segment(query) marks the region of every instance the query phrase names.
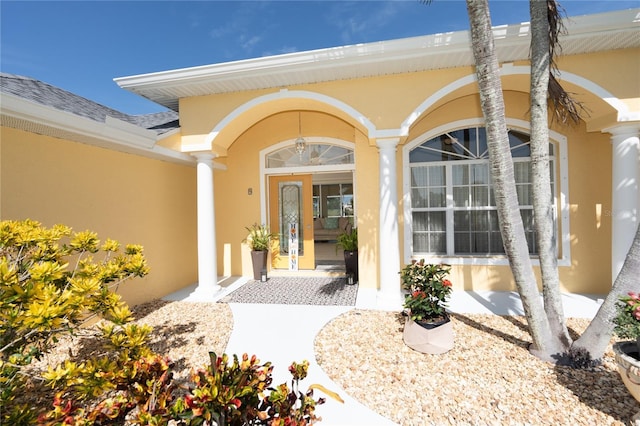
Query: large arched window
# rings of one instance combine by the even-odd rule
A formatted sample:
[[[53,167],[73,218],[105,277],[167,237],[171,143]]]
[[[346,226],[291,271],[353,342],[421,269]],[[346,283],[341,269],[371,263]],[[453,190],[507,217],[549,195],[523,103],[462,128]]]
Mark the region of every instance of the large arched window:
[[[443,133],[413,148],[409,153],[410,183],[410,224],[413,255],[479,256],[503,254],[504,250],[499,230],[496,205],[489,170],[486,130],[482,127],[473,127]],[[518,199],[530,253],[537,254],[533,223],[532,188],[531,180],[529,135],[520,131],[509,130],[509,139],[513,160]],[[552,195],[556,201],[555,146],[550,142],[550,154]]]

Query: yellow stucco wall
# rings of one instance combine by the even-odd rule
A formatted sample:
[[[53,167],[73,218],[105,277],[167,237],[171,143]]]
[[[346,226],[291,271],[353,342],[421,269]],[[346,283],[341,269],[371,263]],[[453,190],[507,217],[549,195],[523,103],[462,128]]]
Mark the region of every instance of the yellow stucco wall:
[[[75,231],[90,230],[97,232],[101,240],[112,238],[124,244],[130,243],[143,245],[151,271],[148,276],[128,282],[120,287],[120,292],[128,303],[133,305],[163,296],[197,281],[196,204],[195,168],[145,158],[3,127],[0,134],[1,207],[0,218],[18,220],[28,218],[40,221],[46,226],[61,223],[72,227]]]
[[[327,104],[304,98],[278,98],[266,103],[255,103],[264,96],[278,93],[281,89],[242,92],[181,99],[180,104],[183,144],[202,143],[216,126],[236,109],[252,105],[216,133],[212,149],[221,155],[215,160],[227,166],[227,170],[215,170],[215,187],[219,269],[228,262],[231,274],[249,274],[250,262],[240,243],[246,234],[244,227],[261,220],[259,151],[280,142],[296,138],[298,130],[297,111],[303,111],[303,136],[333,137],[355,143],[356,161],[355,184],[358,209],[361,285],[378,288],[379,239],[378,230],[379,212],[378,149],[358,118],[350,116],[334,105],[342,103],[355,110],[378,130],[397,129],[428,98],[442,88],[473,73],[473,68],[461,68],[289,87],[289,91],[305,91],[326,96],[334,100]],[[638,81],[629,85],[620,82],[638,75],[638,49],[560,58],[561,68],[591,82],[589,88],[566,82],[566,87],[584,101],[591,112],[580,125],[568,126],[553,123],[551,129],[567,137],[571,255],[571,266],[560,266],[560,277],[564,291],[590,293],[606,293],[610,287],[611,217],[611,148],[609,135],[600,130],[615,123],[615,109],[588,90],[598,87],[617,96],[632,109],[640,100]],[[402,145],[435,127],[463,119],[482,118],[475,82],[458,88],[436,101],[412,124],[408,135],[401,138],[396,157],[399,204],[399,229],[401,258],[405,260],[402,192]],[[451,276],[457,288],[469,290],[513,290],[513,280],[508,266],[455,265]],[[528,121],[528,75],[516,74],[503,77],[507,118]],[[612,78],[611,68],[625,71],[626,79]],[[225,252],[230,253],[230,259],[222,259]],[[524,66],[525,61],[508,66]]]

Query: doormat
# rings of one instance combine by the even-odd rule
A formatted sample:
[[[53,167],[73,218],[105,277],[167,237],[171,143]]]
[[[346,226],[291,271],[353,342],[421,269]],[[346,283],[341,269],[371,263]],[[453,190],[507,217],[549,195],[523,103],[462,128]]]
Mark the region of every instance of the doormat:
[[[358,288],[358,284],[348,285],[345,277],[326,278],[310,277],[271,277],[265,282],[251,280],[238,289],[218,301],[228,303],[284,304],[289,305],[322,305],[345,306],[355,306]]]

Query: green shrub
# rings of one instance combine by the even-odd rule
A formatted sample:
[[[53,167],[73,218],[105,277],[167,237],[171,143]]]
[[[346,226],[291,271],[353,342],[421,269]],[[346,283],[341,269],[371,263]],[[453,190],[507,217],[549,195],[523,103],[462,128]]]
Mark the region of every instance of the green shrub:
[[[122,282],[134,277],[142,277],[148,273],[148,268],[140,246],[127,245],[122,253],[116,241],[108,239],[101,245],[95,233],[87,231],[75,233],[68,227],[61,225],[46,228],[36,221],[0,221],[0,373],[2,420],[8,423],[23,423],[33,416],[33,411],[15,401],[16,391],[25,387],[30,377],[25,371],[25,367],[51,349],[61,335],[74,333],[81,327],[100,317],[121,327],[121,333],[130,335],[133,340],[140,342],[145,338],[125,324],[131,320],[131,314],[127,306],[114,291]]]
[[[0,222],[0,424],[77,425],[112,424],[147,425],[202,425],[216,421],[218,425],[306,425],[318,420],[314,408],[325,401],[313,399],[313,389],[318,389],[339,400],[339,396],[318,385],[312,385],[305,394],[297,390],[299,381],[306,377],[308,363],[294,364],[289,368],[294,378],[290,388],[285,384],[270,389],[272,368],[270,363],[260,364],[256,357],[243,356],[241,362],[234,354],[232,363],[226,354],[220,357],[210,352],[211,366],[193,374],[191,383],[183,390],[172,380],[171,361],[153,352],[146,346],[151,327],[135,325],[128,307],[114,291],[125,280],[146,275],[148,268],[140,246],[128,245],[122,254],[116,241],[108,240],[101,246],[96,234],[88,231],[73,234],[69,227],[58,225],[48,229],[31,220]],[[42,378],[32,378],[26,367],[52,349],[61,335],[73,335],[90,322],[102,318],[97,327],[96,339],[100,339],[103,350],[100,354],[77,362],[67,360],[44,373]],[[51,403],[46,407],[30,407],[16,396],[25,396],[25,389],[33,389],[32,380],[41,380],[52,390]]]

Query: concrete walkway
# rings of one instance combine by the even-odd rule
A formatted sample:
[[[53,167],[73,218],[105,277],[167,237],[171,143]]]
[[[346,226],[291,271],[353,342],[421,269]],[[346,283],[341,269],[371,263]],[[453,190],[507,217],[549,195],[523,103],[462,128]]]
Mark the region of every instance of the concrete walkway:
[[[321,329],[334,318],[352,309],[375,309],[376,290],[359,289],[356,306],[323,306],[246,304],[230,303],[234,318],[234,327],[226,349],[227,354],[255,354],[262,362],[271,361],[274,367],[273,385],[291,381],[288,366],[294,361],[308,360],[310,364],[308,378],[302,382],[302,390],[314,383],[320,384],[342,396],[344,405],[328,397],[326,403],[318,407],[317,414],[322,417],[321,426],[393,425],[396,424],[372,411],[352,398],[325,374],[315,360],[314,339]],[[472,313],[521,315],[523,311],[518,294],[514,292],[454,292],[449,303],[450,311],[458,313]],[[566,317],[593,318],[602,300],[595,296],[568,294],[563,296]],[[217,301],[246,282],[239,277],[224,283],[223,292],[208,300],[193,292],[194,287],[185,289],[164,298],[168,300],[197,301]],[[315,397],[325,397],[320,391],[314,391]]]

